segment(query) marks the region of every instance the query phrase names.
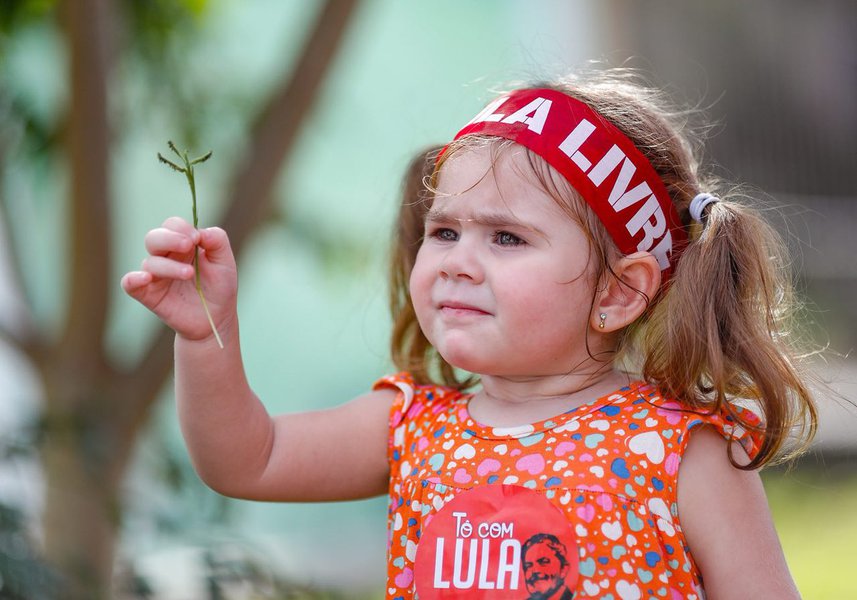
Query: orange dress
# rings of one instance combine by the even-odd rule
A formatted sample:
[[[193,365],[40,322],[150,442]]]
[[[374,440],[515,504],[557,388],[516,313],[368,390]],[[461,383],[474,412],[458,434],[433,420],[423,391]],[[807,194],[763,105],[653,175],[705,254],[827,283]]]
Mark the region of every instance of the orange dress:
[[[516,428],[491,428],[472,420],[467,409],[471,395],[435,385],[417,386],[407,372],[380,379],[374,387],[399,390],[391,411],[389,452],[388,571],[386,595],[387,599],[482,598],[611,598],[615,600],[703,598],[700,575],[686,544],[677,509],[677,481],[679,466],[691,432],[699,425],[710,425],[726,437],[738,440],[751,457],[758,451],[761,438],[739,426],[728,415],[695,413],[660,395],[655,387],[640,381],[550,419]],[[750,422],[759,422],[755,415],[746,410],[741,414]]]

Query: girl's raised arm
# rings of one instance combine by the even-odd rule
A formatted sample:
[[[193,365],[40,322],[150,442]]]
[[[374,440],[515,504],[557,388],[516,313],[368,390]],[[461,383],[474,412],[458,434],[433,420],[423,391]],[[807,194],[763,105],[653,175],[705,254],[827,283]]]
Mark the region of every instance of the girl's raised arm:
[[[241,358],[236,305],[237,277],[235,262],[226,233],[217,227],[198,231],[183,219],[172,218],[145,236],[148,255],[140,270],[126,274],[121,283],[126,292],[149,309],[176,331],[175,355],[177,404],[183,433],[195,468],[208,486],[225,495],[260,500],[334,500],[364,497],[385,493],[387,485],[387,427],[389,410],[394,394],[390,391],[374,391],[338,408],[272,418],[248,385]],[[215,339],[195,289],[192,263],[195,245],[199,245],[199,266],[212,318],[225,346],[222,350]]]
[[[221,350],[213,340],[197,342],[176,338],[176,394],[182,431],[195,468],[207,485],[224,495],[255,500],[280,501],[322,501],[364,498],[386,493],[389,475],[387,459],[388,415],[395,393],[389,390],[370,392],[336,408],[271,417],[249,386],[244,374],[236,332],[230,329],[224,338],[225,349]]]
[[[799,599],[800,595],[790,574],[772,519],[758,471],[741,470],[732,466],[726,456],[724,439],[708,427],[702,427],[690,440],[679,471],[678,498],[678,514],[689,547],[702,575],[707,600],[780,600]],[[742,457],[744,465],[749,463],[749,458],[739,444],[734,443],[735,457]]]

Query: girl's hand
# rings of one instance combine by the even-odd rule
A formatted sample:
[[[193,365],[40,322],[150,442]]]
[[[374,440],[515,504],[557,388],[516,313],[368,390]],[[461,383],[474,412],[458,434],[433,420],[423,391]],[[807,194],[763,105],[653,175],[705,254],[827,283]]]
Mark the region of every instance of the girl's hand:
[[[190,340],[203,340],[214,336],[195,287],[193,261],[195,247],[199,246],[199,266],[202,287],[215,325],[221,333],[225,333],[236,319],[237,271],[234,257],[225,231],[215,227],[197,230],[188,222],[178,217],[170,217],[160,227],[149,231],[145,237],[145,246],[149,255],[142,263],[141,270],[127,273],[122,279],[121,284],[126,293],[148,308],[179,335]]]

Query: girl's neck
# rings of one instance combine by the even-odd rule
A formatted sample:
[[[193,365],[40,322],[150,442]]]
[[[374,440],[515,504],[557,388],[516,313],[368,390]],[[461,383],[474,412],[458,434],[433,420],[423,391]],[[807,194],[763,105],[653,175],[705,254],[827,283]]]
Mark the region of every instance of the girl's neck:
[[[481,380],[482,388],[475,393],[469,404],[470,415],[478,422],[492,427],[510,427],[535,423],[561,414],[614,391],[628,384],[633,378],[629,374],[612,369],[594,373],[580,373],[530,378],[512,378],[482,375]]]

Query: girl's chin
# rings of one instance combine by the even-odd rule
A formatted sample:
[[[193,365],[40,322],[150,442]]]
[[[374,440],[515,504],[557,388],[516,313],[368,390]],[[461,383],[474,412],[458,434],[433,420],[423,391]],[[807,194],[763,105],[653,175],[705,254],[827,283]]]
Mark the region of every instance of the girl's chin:
[[[489,357],[484,353],[480,354],[459,352],[448,352],[439,352],[441,357],[449,364],[456,369],[481,376],[504,376],[506,370],[503,365],[494,358]]]
[[[445,336],[437,345],[429,340],[443,359],[454,368],[481,376],[513,377],[520,378],[537,377],[551,374],[557,370],[552,368],[559,364],[567,364],[554,361],[537,359],[535,351],[527,352],[516,358],[505,351],[498,351],[497,342],[491,343],[463,336]]]
[[[449,349],[438,350],[441,357],[449,364],[453,367],[460,370],[476,374],[486,374],[490,371],[489,362],[484,359],[487,357],[476,355],[471,352]],[[492,360],[491,365],[495,364]]]

